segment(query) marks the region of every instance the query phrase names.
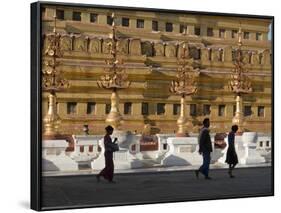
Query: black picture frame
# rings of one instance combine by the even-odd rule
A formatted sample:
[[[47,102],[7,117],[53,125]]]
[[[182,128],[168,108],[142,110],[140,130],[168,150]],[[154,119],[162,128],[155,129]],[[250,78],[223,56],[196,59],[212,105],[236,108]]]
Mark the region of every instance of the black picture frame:
[[[264,195],[237,196],[221,198],[218,199],[238,198],[245,197],[274,196],[274,120],[274,16],[256,15],[251,15],[227,13],[204,12],[200,11],[173,10],[150,8],[132,7],[128,7],[105,5],[97,5],[72,3],[44,2],[39,2],[31,3],[31,104],[31,157],[30,155],[31,161],[31,194],[30,198],[31,202],[31,209],[39,211],[45,210],[68,209],[87,208],[92,207],[113,206],[117,206],[114,204],[96,205],[60,206],[48,208],[44,208],[42,205],[42,189],[41,185],[42,179],[42,167],[41,163],[42,155],[42,147],[41,143],[42,139],[42,117],[41,113],[42,109],[42,99],[41,95],[42,91],[41,74],[41,67],[42,44],[41,33],[42,29],[41,20],[41,9],[43,5],[62,6],[67,6],[85,8],[121,9],[130,11],[134,10],[150,12],[175,13],[186,13],[196,15],[224,16],[233,17],[255,18],[271,20],[272,24],[271,30],[272,34],[271,42],[272,54],[271,58],[272,64],[272,89],[271,93],[272,107],[271,115],[272,129],[271,135],[272,139],[272,145],[271,181],[272,184],[271,189],[271,193]],[[178,202],[204,200],[215,200],[218,198],[209,198],[207,199],[197,199],[175,200],[171,200],[167,202]],[[136,203],[116,204],[119,206],[128,205],[162,203],[160,202],[144,202]]]

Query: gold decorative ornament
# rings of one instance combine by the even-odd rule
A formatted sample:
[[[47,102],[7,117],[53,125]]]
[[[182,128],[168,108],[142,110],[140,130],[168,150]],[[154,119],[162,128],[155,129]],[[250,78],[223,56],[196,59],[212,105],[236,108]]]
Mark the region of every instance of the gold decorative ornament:
[[[239,28],[238,37],[238,48],[236,52],[236,57],[234,63],[235,67],[231,75],[231,79],[229,83],[230,90],[236,94],[236,110],[235,115],[232,120],[232,123],[238,125],[239,129],[237,131],[241,133],[244,132],[244,126],[243,105],[243,100],[242,95],[247,94],[252,92],[252,88],[250,79],[247,75],[248,70],[245,68],[245,64],[243,61],[242,48],[241,50],[242,44],[242,34],[241,27]]]
[[[178,128],[177,135],[178,136],[187,136],[188,134],[186,128],[187,119],[186,118],[186,110],[185,97],[189,95],[193,95],[197,90],[197,83],[196,79],[199,75],[199,70],[198,68],[194,68],[194,59],[188,56],[187,58],[186,55],[187,48],[184,43],[183,45],[183,50],[179,61],[178,62],[177,76],[177,80],[172,80],[170,88],[170,92],[181,96],[181,102],[180,100],[181,105],[180,116],[177,121]]]
[[[112,90],[111,101],[111,108],[109,113],[106,119],[106,122],[111,125],[116,129],[120,129],[122,118],[122,116],[119,110],[119,101],[118,90],[121,89],[125,89],[129,87],[131,83],[126,79],[128,79],[128,75],[126,74],[125,69],[121,66],[123,65],[123,61],[117,57],[117,42],[118,40],[116,34],[115,17],[113,12],[112,15],[112,32],[109,36],[112,40],[107,44],[110,48],[111,59],[107,60],[106,59],[106,63],[109,67],[105,69],[105,75],[101,76],[101,78],[97,83],[100,88],[109,89],[107,90]]]
[[[60,41],[61,35],[56,32],[56,13],[54,17],[54,21],[55,20],[53,33],[47,35],[46,39],[48,40],[48,45],[44,53],[44,59],[42,71],[42,88],[44,92],[49,92],[48,99],[48,109],[47,114],[43,117],[44,129],[44,135],[57,135],[59,132],[59,127],[61,122],[60,118],[57,113],[56,92],[60,91],[65,88],[66,88],[70,85],[67,80],[63,78],[61,71],[57,69],[59,64],[60,63],[56,60],[62,56],[62,52],[60,46]]]

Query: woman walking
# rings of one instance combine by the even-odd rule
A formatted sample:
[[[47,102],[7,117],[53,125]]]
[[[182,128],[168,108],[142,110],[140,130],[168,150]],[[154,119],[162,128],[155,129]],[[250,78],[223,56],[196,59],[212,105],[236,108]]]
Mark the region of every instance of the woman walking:
[[[104,140],[105,154],[104,152],[105,160],[105,168],[96,176],[98,183],[100,180],[100,176],[103,176],[104,178],[105,179],[112,183],[115,183],[115,181],[113,181],[114,169],[113,156],[113,152],[116,151],[118,151],[113,147],[117,144],[114,143],[118,140],[117,139],[116,137],[113,143],[110,135],[112,135],[114,129],[112,126],[108,126],[104,129],[106,130],[106,135],[104,136]]]
[[[228,147],[226,159],[225,163],[229,164],[229,168],[228,173],[231,179],[232,178],[236,177],[232,174],[232,172],[234,168],[237,164],[238,162],[238,158],[235,149],[235,133],[237,132],[238,128],[238,126],[237,125],[233,125],[231,129],[232,130],[228,135]]]

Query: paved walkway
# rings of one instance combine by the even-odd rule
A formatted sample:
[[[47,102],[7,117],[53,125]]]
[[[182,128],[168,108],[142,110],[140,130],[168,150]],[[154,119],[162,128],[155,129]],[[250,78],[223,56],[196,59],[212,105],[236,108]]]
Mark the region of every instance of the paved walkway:
[[[195,177],[194,171],[171,171],[155,173],[115,174],[115,185],[104,180],[98,183],[94,175],[69,176],[47,177],[43,177],[42,186],[43,190],[42,203],[45,208],[71,207],[80,206],[99,206],[116,205],[179,201],[183,201],[203,199],[215,199],[229,197],[263,196],[272,194],[272,182],[271,167],[263,167],[259,168],[240,168],[234,171],[236,177],[232,179],[229,178],[225,169],[215,169],[210,171],[210,175],[214,178],[211,180],[206,180],[201,176],[198,181]]]
[[[180,166],[171,166],[167,167],[159,166],[155,165],[157,166],[144,168],[130,169],[119,169],[115,170],[115,174],[124,173],[148,173],[163,172],[184,171],[190,170],[194,170],[198,168],[198,165]],[[101,171],[100,170],[86,169],[82,169],[84,170],[72,171],[51,171],[43,172],[43,176],[64,176],[83,175],[92,175],[97,174]],[[239,164],[235,167],[237,168],[241,168],[258,167],[270,167],[272,163],[264,163],[262,164],[256,164],[246,165]],[[225,164],[218,163],[216,164],[211,164],[210,167],[212,169],[227,169],[229,165]]]

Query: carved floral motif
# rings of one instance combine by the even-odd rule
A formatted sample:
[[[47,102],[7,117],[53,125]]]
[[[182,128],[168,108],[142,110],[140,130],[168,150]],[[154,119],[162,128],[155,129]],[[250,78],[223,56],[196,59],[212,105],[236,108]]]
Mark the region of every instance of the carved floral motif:
[[[167,44],[165,47],[165,56],[168,57],[176,57],[176,46],[173,44]]]
[[[71,51],[72,49],[72,38],[68,35],[63,35],[62,37],[61,35],[60,45],[62,50],[65,51]]]
[[[154,50],[155,56],[164,56],[164,47],[163,43],[155,43],[154,46]]]
[[[101,43],[100,39],[96,38],[92,38],[91,40],[90,38],[89,48],[89,52],[94,53],[100,53],[101,51]]]
[[[152,44],[150,41],[145,41],[141,43],[142,54],[150,57],[153,55],[153,51]]]
[[[80,37],[76,37],[74,38],[74,42],[73,49],[76,51],[87,51],[87,46],[88,40],[87,38],[83,36],[78,36]]]
[[[141,43],[140,39],[132,39],[130,40],[129,51],[130,55],[137,55],[137,56],[141,55]]]

